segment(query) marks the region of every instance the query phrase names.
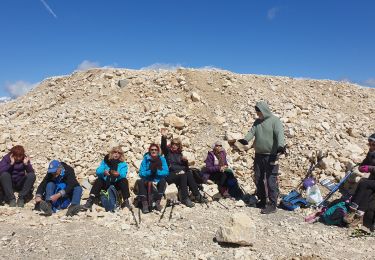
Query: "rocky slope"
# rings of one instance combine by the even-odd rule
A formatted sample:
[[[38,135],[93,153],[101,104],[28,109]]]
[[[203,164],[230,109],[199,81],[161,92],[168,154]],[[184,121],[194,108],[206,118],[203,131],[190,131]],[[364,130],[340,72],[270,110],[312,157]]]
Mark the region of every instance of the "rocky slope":
[[[212,143],[218,139],[223,140],[233,162],[233,167],[247,193],[255,190],[251,180],[253,150],[248,147],[237,147],[231,144],[246,133],[255,118],[254,103],[259,100],[267,100],[271,108],[284,122],[287,142],[290,148],[290,156],[280,159],[281,169],[280,181],[282,191],[286,192],[297,184],[306,172],[312,153],[319,150],[327,151],[329,156],[315,173],[318,178],[340,179],[350,165],[364,157],[367,149],[366,142],[369,135],[375,131],[373,100],[375,96],[375,90],[364,88],[344,82],[236,74],[226,71],[182,69],[175,71],[141,71],[121,69],[93,69],[68,76],[48,78],[26,95],[13,101],[0,105],[0,152],[4,154],[15,144],[21,144],[25,146],[35,168],[39,182],[45,174],[49,159],[60,159],[74,166],[79,179],[93,181],[96,167],[110,147],[121,144],[126,152],[126,159],[130,166],[130,180],[135,181],[141,159],[151,141],[160,142],[160,127],[169,127],[169,132],[183,140],[184,150],[192,165],[201,166]],[[0,256],[17,256],[18,249],[25,256],[35,258],[40,254],[46,258],[52,256],[54,239],[58,241],[58,259],[70,255],[88,259],[103,257],[103,250],[100,246],[104,235],[110,242],[110,248],[116,258],[151,257],[217,259],[239,258],[250,259],[260,258],[267,259],[299,257],[303,259],[324,258],[353,258],[362,259],[374,251],[368,247],[371,240],[355,241],[353,248],[346,248],[352,242],[347,237],[344,230],[317,225],[305,227],[301,213],[291,213],[279,211],[276,215],[263,217],[256,209],[235,207],[235,202],[226,201],[231,210],[227,211],[212,203],[209,209],[197,207],[192,210],[180,207],[175,210],[177,217],[163,224],[154,224],[155,215],[145,216],[145,223],[137,233],[128,212],[121,212],[116,215],[88,216],[84,213],[79,217],[66,219],[58,216],[46,219],[26,210],[16,210],[0,207],[1,234],[3,246]],[[216,229],[236,211],[242,211],[251,216],[256,224],[260,242],[249,248],[225,248],[212,241]],[[135,250],[142,239],[149,242],[143,245],[143,249]],[[64,247],[65,240],[57,233],[62,232],[70,242]],[[340,247],[331,246],[337,244],[344,245]],[[124,249],[116,251],[119,246]],[[348,253],[340,252],[345,249]]]

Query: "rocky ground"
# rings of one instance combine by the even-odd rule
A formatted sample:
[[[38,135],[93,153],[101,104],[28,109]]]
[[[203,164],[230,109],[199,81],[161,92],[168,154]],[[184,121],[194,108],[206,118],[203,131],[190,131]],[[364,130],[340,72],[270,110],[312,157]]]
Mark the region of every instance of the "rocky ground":
[[[63,211],[49,218],[27,209],[13,209],[6,207],[0,207],[0,242],[1,246],[0,258],[7,259],[66,259],[70,258],[79,259],[139,259],[143,258],[158,259],[373,259],[375,251],[373,246],[374,238],[349,238],[346,229],[326,226],[319,223],[313,224],[306,224],[303,220],[303,212],[289,212],[281,210],[272,215],[260,215],[259,209],[235,206],[236,202],[228,200],[222,202],[229,207],[228,211],[215,202],[210,203],[208,208],[204,205],[198,205],[192,209],[180,206],[174,208],[171,220],[168,220],[171,208],[167,208],[164,218],[159,222],[160,214],[154,213],[142,216],[142,221],[138,229],[129,210],[122,210],[116,213],[99,212],[95,214],[83,212],[78,216],[73,217],[65,217]],[[246,213],[255,226],[255,239],[252,246],[242,247],[234,247],[226,245],[219,245],[214,238],[219,227],[227,225],[231,215],[240,212]],[[135,211],[137,220],[139,214]]]
[[[167,127],[170,133],[182,139],[185,153],[191,165],[201,167],[213,141],[222,140],[232,160],[232,166],[246,192],[254,192],[254,187],[251,178],[254,151],[248,147],[239,146],[234,140],[242,138],[253,122],[255,116],[254,105],[257,100],[267,100],[271,108],[283,121],[290,155],[280,161],[280,187],[284,194],[297,185],[307,170],[310,160],[319,149],[328,152],[328,156],[314,173],[318,180],[327,178],[338,181],[354,163],[363,159],[367,150],[367,137],[375,131],[374,108],[375,90],[344,82],[283,77],[235,74],[228,71],[181,69],[174,71],[157,71],[117,69],[92,69],[67,76],[48,78],[23,97],[0,105],[0,152],[4,154],[15,144],[24,145],[37,173],[37,184],[43,179],[49,160],[54,159],[62,160],[73,166],[81,183],[92,183],[95,178],[95,169],[107,151],[114,145],[122,145],[129,165],[129,181],[133,185],[143,155],[151,141],[160,142],[160,128]],[[83,213],[75,218],[65,218],[63,213],[47,218],[32,212],[31,205],[24,209],[12,209],[0,206],[0,218],[1,258],[64,258],[73,257],[87,259],[94,258],[149,258],[252,259],[358,259],[373,258],[373,238],[359,239],[348,238],[345,229],[324,226],[320,224],[309,225],[302,222],[306,212],[289,212],[281,211],[271,216],[261,216],[257,209],[235,206],[235,202],[226,201],[229,211],[222,208],[214,201],[209,208],[198,206],[193,209],[177,206],[171,222],[166,219],[158,223],[159,216],[153,213],[145,216],[139,230],[133,223],[132,215],[125,210],[115,214],[99,212],[89,214]],[[222,246],[212,240],[218,228],[229,223],[235,212],[243,212],[250,217],[256,228],[256,239],[253,246],[237,248]],[[349,182],[352,188],[362,175],[356,174]],[[84,199],[89,194],[85,188]]]

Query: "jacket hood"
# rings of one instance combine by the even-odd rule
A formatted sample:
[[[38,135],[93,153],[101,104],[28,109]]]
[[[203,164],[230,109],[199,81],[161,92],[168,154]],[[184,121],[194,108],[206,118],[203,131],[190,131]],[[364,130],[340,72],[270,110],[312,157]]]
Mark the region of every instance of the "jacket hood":
[[[258,107],[260,111],[261,111],[265,119],[273,115],[272,114],[272,113],[269,108],[266,102],[264,101],[260,101],[256,103],[256,107]]]

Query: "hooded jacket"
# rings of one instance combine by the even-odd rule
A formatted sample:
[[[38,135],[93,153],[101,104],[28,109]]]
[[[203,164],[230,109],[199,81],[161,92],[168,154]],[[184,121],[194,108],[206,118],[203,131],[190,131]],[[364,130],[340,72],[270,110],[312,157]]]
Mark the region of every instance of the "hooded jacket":
[[[188,169],[188,165],[187,161],[182,160],[183,155],[181,150],[179,150],[175,152],[172,151],[168,145],[167,147],[167,141],[166,137],[162,136],[161,139],[161,148],[162,152],[165,157],[166,160],[169,167],[169,172],[172,173],[176,173],[182,170],[183,171],[187,171]]]
[[[278,147],[284,147],[285,143],[284,136],[284,131],[283,126],[279,118],[273,115],[265,101],[261,101],[256,103],[256,105],[262,113],[264,117],[263,119],[257,118],[253,125],[247,134],[244,139],[248,141],[252,140],[255,137],[254,145],[255,153],[262,154],[276,154]]]

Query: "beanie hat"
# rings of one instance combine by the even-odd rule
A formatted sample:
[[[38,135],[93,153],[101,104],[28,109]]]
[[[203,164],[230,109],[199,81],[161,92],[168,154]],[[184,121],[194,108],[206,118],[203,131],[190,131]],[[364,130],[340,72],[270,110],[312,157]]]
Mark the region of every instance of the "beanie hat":
[[[374,141],[375,143],[375,133],[373,134],[368,137],[368,141]]]

